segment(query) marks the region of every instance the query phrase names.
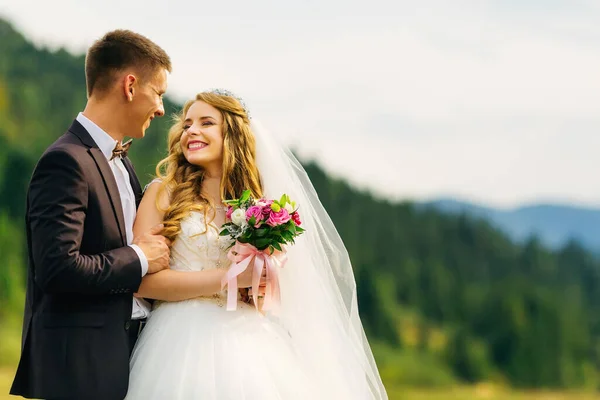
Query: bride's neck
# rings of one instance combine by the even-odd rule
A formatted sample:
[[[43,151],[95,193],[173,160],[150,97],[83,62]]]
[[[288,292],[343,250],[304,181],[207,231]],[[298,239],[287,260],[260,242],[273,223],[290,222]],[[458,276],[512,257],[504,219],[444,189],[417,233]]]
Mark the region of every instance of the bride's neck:
[[[221,205],[221,194],[220,187],[221,181],[220,177],[204,177],[202,184],[202,195],[208,198],[216,205]]]

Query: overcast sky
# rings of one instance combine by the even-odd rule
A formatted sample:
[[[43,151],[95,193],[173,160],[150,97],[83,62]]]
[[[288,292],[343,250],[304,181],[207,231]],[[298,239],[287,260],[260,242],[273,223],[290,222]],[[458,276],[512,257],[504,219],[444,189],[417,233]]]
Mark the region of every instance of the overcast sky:
[[[0,0],[0,14],[37,44],[82,53],[97,38],[110,29],[126,28],[141,32],[158,43],[171,55],[175,70],[170,77],[169,95],[180,102],[207,88],[226,87],[244,97],[254,117],[281,135],[304,156],[316,158],[329,172],[381,195],[419,200],[450,196],[495,206],[509,207],[534,202],[552,202],[600,205],[600,2],[594,0],[420,1],[375,1],[333,0],[296,2],[270,1],[104,1],[56,0],[50,1]]]

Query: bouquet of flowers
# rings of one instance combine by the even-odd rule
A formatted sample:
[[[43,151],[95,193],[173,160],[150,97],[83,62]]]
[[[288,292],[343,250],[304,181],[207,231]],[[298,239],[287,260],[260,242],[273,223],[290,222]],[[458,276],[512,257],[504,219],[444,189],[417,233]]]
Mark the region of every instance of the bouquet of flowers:
[[[221,283],[223,287],[228,286],[228,293],[227,310],[235,310],[237,302],[237,276],[247,269],[254,259],[253,272],[252,293],[255,305],[259,304],[256,299],[259,291],[259,284],[263,269],[266,269],[267,280],[263,310],[272,310],[279,302],[280,296],[278,274],[278,268],[282,267],[286,261],[284,245],[295,243],[295,238],[302,234],[305,230],[300,227],[301,222],[296,203],[292,201],[287,194],[283,194],[279,200],[259,199],[252,198],[250,190],[246,190],[239,199],[230,200],[223,202],[229,206],[226,214],[227,222],[222,227],[220,236],[228,236],[233,240],[228,256],[233,264]]]

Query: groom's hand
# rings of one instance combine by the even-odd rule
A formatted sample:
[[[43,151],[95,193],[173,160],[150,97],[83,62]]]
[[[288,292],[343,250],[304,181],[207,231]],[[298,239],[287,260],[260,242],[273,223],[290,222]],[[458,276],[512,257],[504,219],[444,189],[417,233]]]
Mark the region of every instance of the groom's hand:
[[[159,234],[163,229],[163,225],[159,224],[151,229],[150,231],[139,237],[134,239],[133,243],[140,247],[148,261],[148,273],[154,273],[164,269],[168,268],[169,264],[170,251],[169,249],[170,241],[163,236]]]

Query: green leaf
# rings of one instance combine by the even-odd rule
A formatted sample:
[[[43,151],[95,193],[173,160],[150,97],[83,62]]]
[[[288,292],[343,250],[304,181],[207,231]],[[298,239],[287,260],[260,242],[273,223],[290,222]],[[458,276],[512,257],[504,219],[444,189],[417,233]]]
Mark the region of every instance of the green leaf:
[[[296,224],[292,223],[288,225],[287,230],[289,232],[293,235],[295,235],[297,230]]]
[[[239,200],[239,202],[240,204],[245,202],[249,200],[251,194],[250,190],[245,190],[242,194],[242,195]]]
[[[267,238],[260,238],[256,240],[256,247],[259,249],[263,249],[267,247],[270,244],[271,240]]]
[[[273,247],[278,250],[281,251],[282,251],[282,249],[279,243],[277,242],[273,242],[272,244],[272,248]]]
[[[256,217],[254,216],[252,216],[248,222],[249,225],[254,226],[256,222]]]
[[[294,235],[288,231],[284,231],[282,234],[282,236],[286,241],[290,241],[293,240]]]
[[[268,229],[263,228],[259,228],[254,231],[254,233],[258,238],[263,237],[268,233]]]
[[[231,234],[229,230],[228,229],[224,229],[220,232],[220,236],[224,236],[229,235]]]
[[[285,205],[287,201],[287,195],[284,193],[281,197],[279,201],[279,203],[281,207],[285,207]]]

